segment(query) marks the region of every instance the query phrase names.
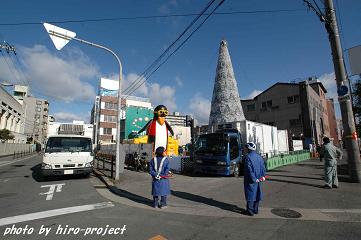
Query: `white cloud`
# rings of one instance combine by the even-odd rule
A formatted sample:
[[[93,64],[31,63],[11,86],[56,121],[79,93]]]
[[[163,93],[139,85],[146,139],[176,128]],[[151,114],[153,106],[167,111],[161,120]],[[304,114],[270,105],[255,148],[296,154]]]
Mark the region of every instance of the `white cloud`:
[[[196,121],[196,125],[203,125],[208,124],[211,107],[211,102],[210,100],[203,97],[202,97],[200,93],[197,93],[190,99],[189,104],[189,108],[192,113],[192,114]]]
[[[145,79],[143,78],[145,77],[141,77],[137,74],[133,73],[130,73],[123,77],[123,81],[122,92],[128,88],[128,87],[136,81],[140,83],[143,83]],[[135,86],[140,86],[130,95],[140,96],[138,95],[146,97],[148,96],[148,88],[146,84],[145,83],[141,85],[137,85]],[[126,92],[133,91],[131,90],[136,88],[134,88],[130,89]],[[110,78],[113,79],[118,79],[116,78]]]
[[[93,85],[87,82],[99,78],[99,72],[97,67],[92,64],[87,56],[80,50],[71,48],[68,50],[64,51],[64,56],[60,57],[50,52],[45,46],[40,45],[36,45],[31,48],[21,48],[21,52],[26,70],[28,76],[32,86],[34,86],[46,95],[52,96],[65,101],[70,102],[75,100],[88,101],[93,101],[95,94],[95,89]]]
[[[242,97],[242,101],[244,99],[252,99],[264,91],[258,90],[253,90],[249,95],[243,98]]]
[[[159,10],[160,13],[165,14],[169,14],[171,12],[170,9],[177,6],[178,4],[177,0],[171,0],[161,5],[158,10]]]
[[[161,86],[160,84],[156,83],[152,83],[149,87],[149,97],[151,101],[154,106],[161,104],[166,106],[170,112],[175,111],[177,107],[176,103],[175,94],[175,89],[174,87],[166,86]]]
[[[178,75],[175,79],[176,82],[179,87],[182,87],[183,86],[183,82],[181,78],[180,78]]]
[[[335,76],[334,72],[331,73],[326,73],[320,76],[318,79],[323,85],[327,91],[327,95],[326,93],[327,98],[333,98],[336,104],[338,101],[337,88],[336,83]]]
[[[89,118],[90,115],[84,114],[76,114],[68,112],[58,112],[54,114],[53,113],[56,122],[66,122],[70,123],[74,120],[79,120],[87,122],[90,121],[86,118]]]
[[[166,85],[162,86],[157,83],[144,83],[137,89],[133,93],[130,88],[128,91],[124,91],[135,81],[141,79],[141,82],[143,82],[145,78],[139,78],[140,76],[135,73],[128,73],[124,78],[123,86],[123,90],[124,94],[128,95],[130,93],[130,95],[149,98],[151,102],[154,107],[161,104],[166,106],[170,112],[175,111],[177,107],[176,102],[175,94],[176,90],[175,87],[170,86]],[[115,79],[114,77],[110,79]],[[129,92],[130,90],[132,93]]]
[[[19,64],[17,64],[15,60],[8,55],[5,55],[0,57],[4,59],[0,62],[0,83],[18,84],[22,84],[26,83],[26,77],[22,72],[20,68]]]

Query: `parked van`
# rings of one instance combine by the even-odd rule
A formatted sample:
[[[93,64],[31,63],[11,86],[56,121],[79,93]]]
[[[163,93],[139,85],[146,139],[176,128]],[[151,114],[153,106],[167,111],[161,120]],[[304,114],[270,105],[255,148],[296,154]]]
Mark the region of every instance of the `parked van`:
[[[93,151],[91,138],[79,135],[58,135],[54,136],[50,136],[47,141],[43,156],[43,162],[41,168],[43,176],[47,176],[75,174],[81,174],[87,176],[92,172],[93,164]]]

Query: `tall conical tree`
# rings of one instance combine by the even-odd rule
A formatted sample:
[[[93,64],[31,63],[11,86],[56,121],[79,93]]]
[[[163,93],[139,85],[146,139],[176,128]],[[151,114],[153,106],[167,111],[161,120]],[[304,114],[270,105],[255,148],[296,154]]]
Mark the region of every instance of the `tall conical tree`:
[[[209,129],[211,130],[216,124],[228,122],[241,121],[245,119],[241,103],[236,80],[234,74],[232,64],[228,50],[226,41],[222,40],[220,44],[218,62],[217,66],[214,86],[212,100],[211,109],[209,121]]]

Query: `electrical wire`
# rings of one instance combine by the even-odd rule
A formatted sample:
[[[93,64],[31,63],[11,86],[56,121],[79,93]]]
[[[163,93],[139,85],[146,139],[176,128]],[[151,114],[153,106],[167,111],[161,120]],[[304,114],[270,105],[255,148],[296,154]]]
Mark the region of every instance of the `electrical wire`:
[[[8,67],[12,75],[16,78],[17,78],[18,82],[19,80],[18,76],[14,73],[12,68],[11,67],[2,51],[1,49],[0,51],[4,61],[6,62],[6,64]],[[9,81],[11,81],[16,84],[17,83],[11,80]]]
[[[186,33],[198,20],[208,9],[215,1],[216,0],[211,0],[196,18],[193,19],[193,20],[177,38],[168,46],[166,50],[164,50],[162,54],[149,66],[147,67],[145,71],[143,71],[141,75],[132,83],[127,88],[122,91],[126,94],[127,94],[127,92],[133,91],[134,88],[141,82],[143,77],[153,68],[158,64],[161,60],[170,50]]]
[[[193,36],[195,32],[197,32],[200,28],[209,18],[215,11],[217,9],[223,4],[225,0],[220,1],[218,4],[212,11],[191,33],[170,55],[168,55],[168,57],[155,69],[138,85],[136,89],[135,89],[130,92],[128,92],[126,98],[135,91],[141,86],[163,65],[169,60],[169,58],[173,56],[188,40]]]
[[[129,20],[140,20],[149,19],[166,18],[183,17],[187,17],[198,16],[200,13],[186,13],[184,14],[179,14],[157,15],[144,16],[124,17],[107,18],[87,19],[72,20],[52,21],[48,21],[48,23],[54,24],[75,23],[98,22],[114,21]],[[277,9],[273,10],[265,10],[243,11],[220,12],[213,13],[213,15],[225,15],[244,14],[248,14],[271,13],[277,13],[300,12],[304,12],[306,9]],[[0,23],[0,26],[12,26],[33,25],[40,25],[44,23],[38,22],[19,22],[17,23]],[[203,15],[208,15],[207,13]]]

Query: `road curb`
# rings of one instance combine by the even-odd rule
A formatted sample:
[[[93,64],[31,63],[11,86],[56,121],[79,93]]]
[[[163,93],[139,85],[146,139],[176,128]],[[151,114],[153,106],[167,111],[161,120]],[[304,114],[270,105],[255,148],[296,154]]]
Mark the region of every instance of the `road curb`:
[[[93,169],[93,173],[99,180],[105,184],[106,188],[108,188],[110,190],[111,187],[114,187],[114,182],[113,182],[106,177],[105,178],[104,174],[99,171],[95,169]]]

